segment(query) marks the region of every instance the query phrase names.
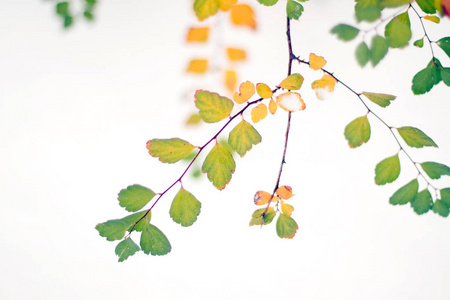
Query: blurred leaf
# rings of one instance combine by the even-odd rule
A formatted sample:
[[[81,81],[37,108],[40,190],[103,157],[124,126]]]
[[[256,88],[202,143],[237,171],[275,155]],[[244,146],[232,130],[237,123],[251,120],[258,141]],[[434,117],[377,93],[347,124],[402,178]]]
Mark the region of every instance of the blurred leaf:
[[[374,67],[382,60],[387,53],[389,48],[389,46],[386,40],[382,37],[378,35],[375,35],[372,40],[371,48],[370,53],[370,59]]]
[[[359,29],[349,25],[343,24],[339,24],[332,28],[331,33],[332,33],[336,34],[338,38],[344,41],[348,41],[352,40],[358,35],[359,31]]]
[[[185,123],[187,125],[197,125],[201,123],[202,121],[202,119],[198,113],[192,113],[188,118]]]
[[[69,28],[73,23],[73,17],[69,15],[67,15],[64,17],[64,21],[63,24],[64,28]]]
[[[243,120],[237,125],[236,125],[234,129],[230,132],[228,142],[232,149],[238,153],[242,158],[247,152],[247,151],[251,150],[253,145],[256,145],[261,142],[262,138],[256,129],[249,123]],[[267,109],[266,112],[267,115]]]
[[[295,235],[298,229],[298,226],[295,220],[285,214],[280,214],[277,221],[276,227],[277,235],[281,238],[285,238],[292,239]]]
[[[413,45],[419,48],[422,48],[424,44],[424,38],[421,38],[421,39],[414,41]]]
[[[410,39],[412,35],[411,30],[411,26],[409,16],[407,11],[395,17],[386,25],[385,30],[385,35],[388,45],[392,48],[401,48],[407,46]]]
[[[159,256],[168,254],[171,250],[171,246],[169,241],[165,235],[155,226],[151,224],[147,224],[141,235],[140,244],[142,249],[145,254],[150,254],[154,256],[158,255]]]
[[[233,95],[233,99],[237,104],[241,104],[244,103],[250,99],[255,93],[255,88],[254,84],[249,81],[244,81],[246,82],[241,83],[239,87],[239,93],[237,92],[236,91]]]
[[[288,0],[287,3],[286,9],[287,17],[292,20],[292,19],[299,20],[300,16],[301,16],[304,9],[302,5],[296,1],[290,0]]]
[[[239,26],[243,26],[248,27],[252,29],[256,29],[256,21],[254,15],[253,9],[248,5],[244,4],[238,4],[231,7],[231,20],[234,25]]]
[[[86,20],[90,21],[94,21],[94,16],[92,12],[86,10],[86,11],[83,12],[83,15]]]
[[[446,37],[442,38],[435,43],[450,57],[450,37]]]
[[[391,101],[395,100],[396,98],[396,96],[387,94],[378,93],[362,92],[362,96],[363,95],[369,99],[371,101],[382,107],[386,107],[390,105]]]
[[[266,6],[271,6],[275,5],[278,1],[279,0],[258,0],[259,3]]]
[[[254,211],[254,212],[252,215],[251,222],[250,220],[249,226],[260,225],[261,225],[262,221],[262,214],[264,213],[265,209],[266,208],[262,208]],[[273,207],[269,207],[265,217],[264,220],[264,224],[262,225],[266,225],[271,223],[276,214]]]
[[[432,205],[432,198],[430,193],[427,188],[418,193],[415,197],[415,198],[410,201],[411,205],[411,206],[415,212],[419,215],[423,214],[429,211]]]
[[[259,104],[251,110],[251,114],[252,122],[255,123],[256,123],[264,119],[267,115],[267,108],[265,104],[263,103],[261,103]]]
[[[440,18],[436,16],[424,16],[423,18],[426,20],[433,22],[437,24],[441,23],[440,22]]]
[[[285,93],[278,95],[276,99],[277,105],[283,109],[290,112],[303,111],[306,107],[306,106],[304,102],[299,93],[295,92],[285,92]]]
[[[236,88],[237,84],[237,73],[233,70],[226,70],[224,76],[225,86],[229,92],[234,92]]]
[[[389,7],[393,8],[408,4],[412,1],[410,0],[381,0],[381,5],[384,7]]]
[[[219,0],[195,0],[193,7],[195,13],[197,17],[200,21],[204,20],[209,17],[214,15],[218,12],[219,8]]]
[[[379,0],[356,0],[357,2],[355,6],[355,12],[356,18],[358,22],[363,21],[373,22],[381,17],[381,10],[379,6]]]
[[[402,205],[406,204],[412,200],[417,194],[419,186],[418,179],[414,179],[407,184],[399,189],[390,197],[389,202],[393,205]]]
[[[64,17],[70,15],[69,8],[70,10],[70,3],[66,1],[64,2],[60,2],[56,4],[56,14]]]
[[[213,184],[217,189],[222,190],[229,182],[235,170],[236,165],[232,155],[225,147],[220,144],[216,143],[207,156],[202,166],[202,172],[207,173],[207,177]]]
[[[131,238],[126,238],[118,244],[117,245],[115,249],[115,254],[119,257],[118,261],[121,262],[125,260],[129,257],[133,255],[140,250],[139,246],[133,242]]]
[[[208,60],[206,59],[191,59],[185,72],[192,73],[202,74],[206,72],[208,68]]]
[[[345,127],[344,134],[345,137],[348,141],[350,147],[355,148],[360,146],[364,143],[366,143],[369,141],[371,133],[370,124],[366,115],[361,117],[357,118],[351,122]]]
[[[228,48],[226,50],[227,52],[227,56],[230,61],[241,61],[246,59],[246,54],[245,50],[234,48]]]
[[[318,70],[322,68],[326,65],[326,61],[323,57],[319,56],[317,56],[313,53],[311,53],[309,57],[310,67],[310,68],[314,70]]]
[[[217,94],[202,90],[198,90],[195,95],[195,106],[199,109],[199,113],[202,119],[207,123],[213,123],[218,122],[230,116],[232,110],[234,105],[232,101],[226,97],[222,97]]]
[[[356,49],[355,55],[358,63],[361,67],[364,67],[366,65],[370,58],[370,51],[366,43],[365,42],[361,42]]]
[[[153,139],[148,141],[146,145],[150,155],[153,157],[158,157],[160,162],[167,163],[174,163],[185,158],[196,148],[188,142],[184,140],[177,138],[173,138],[171,139]]]
[[[450,213],[449,207],[448,207],[446,203],[441,200],[437,199],[432,206],[432,211],[439,215],[443,217],[448,217]]]
[[[417,3],[421,9],[424,13],[433,14],[437,13],[436,12],[435,5],[435,0],[416,0]]]
[[[226,11],[230,10],[233,5],[237,3],[237,0],[219,0],[219,4],[220,10],[225,11]]]
[[[272,203],[278,202],[280,199],[276,196],[271,197],[273,195],[269,193],[264,191],[257,191],[257,192],[254,197],[254,201],[255,205],[261,205],[268,204],[271,198],[272,198],[271,202]]]
[[[190,226],[196,221],[199,214],[200,214],[201,204],[195,197],[193,194],[181,187],[179,191],[172,202],[169,213],[172,219],[177,223],[185,227]]]
[[[375,172],[375,183],[378,185],[383,185],[387,183],[391,183],[397,179],[400,173],[400,163],[399,159],[398,154],[395,155],[387,158],[382,161],[376,165]]]
[[[446,175],[450,175],[450,168],[446,165],[434,162],[425,162],[420,164],[422,168],[427,174],[431,179],[439,179],[441,176]]]
[[[418,148],[420,148],[428,146],[438,147],[436,143],[429,137],[419,129],[417,128],[412,127],[408,127],[404,126],[406,127],[397,128],[397,130],[401,136],[408,146]]]
[[[119,193],[118,199],[120,206],[125,208],[127,211],[134,212],[144,207],[155,195],[153,191],[147,188],[140,185],[135,184],[127,187],[126,189],[122,189]]]
[[[190,27],[186,36],[186,41],[189,42],[205,42],[208,40],[210,28],[208,27]]]
[[[292,191],[292,187],[288,186],[282,186],[278,188],[275,193],[282,199],[286,200],[291,198],[293,195]]]
[[[297,73],[293,74],[292,74],[285,78],[279,85],[281,88],[289,90],[296,90],[300,89],[304,80],[303,76]]]
[[[125,233],[132,223],[128,222],[127,220],[121,219],[116,219],[112,220],[109,220],[103,223],[101,223],[97,224],[95,228],[99,232],[100,236],[104,237],[109,241],[119,240],[123,238],[125,234]]]

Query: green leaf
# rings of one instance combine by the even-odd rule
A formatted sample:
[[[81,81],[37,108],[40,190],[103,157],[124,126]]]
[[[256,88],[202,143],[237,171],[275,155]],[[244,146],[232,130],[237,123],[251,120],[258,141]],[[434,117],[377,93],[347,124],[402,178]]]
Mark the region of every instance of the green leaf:
[[[441,77],[443,82],[448,86],[450,86],[450,68],[442,68],[441,71]]]
[[[382,36],[375,35],[372,40],[371,48],[370,53],[370,59],[374,67],[382,60],[387,53],[389,48],[389,46],[385,38],[381,37]]]
[[[350,147],[355,148],[360,146],[364,143],[366,143],[369,141],[371,132],[370,125],[367,116],[363,116],[357,118],[351,122],[345,127],[344,134],[345,137],[348,141]]]
[[[195,13],[197,17],[200,21],[204,20],[211,16],[215,15],[218,12],[219,8],[219,0],[195,0],[193,7]]]
[[[243,120],[230,132],[228,142],[232,149],[238,153],[242,158],[246,153],[246,152],[252,149],[252,146],[257,144],[261,142],[262,138],[256,129],[249,123]]]
[[[279,85],[281,88],[289,90],[298,90],[300,89],[302,85],[304,80],[303,76],[297,73],[294,73],[285,78]]]
[[[419,186],[418,179],[414,179],[407,184],[399,189],[390,197],[389,202],[393,205],[402,205],[406,204],[412,200],[417,194]]]
[[[128,211],[133,212],[137,211],[146,205],[155,195],[153,191],[147,188],[140,185],[135,184],[127,187],[127,189],[124,189],[119,192],[119,196],[118,198],[120,206],[125,208]]]
[[[412,89],[413,93],[417,95],[424,94],[430,91],[434,85],[438,84],[442,80],[441,73],[441,69],[442,67],[438,59],[433,58],[430,62],[425,69],[423,69],[416,74],[413,78],[412,83]]]
[[[155,226],[151,224],[147,224],[141,235],[140,244],[142,249],[145,254],[150,254],[154,256],[157,255],[159,256],[168,254],[171,250],[171,246],[169,241],[165,235]]]
[[[381,0],[381,2],[380,2],[383,7],[388,7],[393,8],[408,4],[412,1],[410,0]]]
[[[298,20],[302,14],[303,10],[304,10],[303,6],[299,3],[295,1],[291,0],[288,0],[286,8],[287,17],[292,20],[293,19]]]
[[[385,36],[389,46],[392,48],[401,48],[407,46],[410,39],[412,35],[411,30],[411,26],[409,16],[407,11],[395,17],[386,25],[385,30]]]
[[[349,41],[353,39],[358,35],[359,31],[359,29],[349,25],[343,24],[339,24],[332,28],[331,33],[332,33],[336,34],[338,38],[344,41]]]
[[[445,203],[450,207],[450,188],[445,188],[440,190],[440,194],[441,200]]]
[[[365,42],[361,42],[356,49],[356,51],[355,53],[358,64],[362,67],[363,67],[366,65],[370,58],[370,51],[366,43]]]
[[[448,217],[450,213],[449,207],[447,205],[444,201],[440,200],[436,200],[433,205],[432,207],[432,211],[437,214],[438,214],[443,217]]]
[[[64,17],[64,21],[63,24],[64,28],[69,28],[73,23],[73,17],[69,15],[68,15]]]
[[[420,148],[428,146],[438,147],[436,143],[429,137],[423,132],[419,129],[414,127],[410,127],[404,126],[406,127],[397,128],[397,130],[401,136],[408,146],[418,148]]]
[[[286,238],[290,239],[294,237],[298,229],[298,226],[295,220],[287,215],[282,213],[283,214],[280,214],[277,221],[276,226],[277,235],[281,238]]]
[[[184,140],[177,138],[173,138],[171,139],[153,139],[148,141],[146,145],[150,155],[154,157],[158,157],[160,162],[167,163],[174,163],[185,158],[196,148],[188,142]]]
[[[212,182],[215,187],[221,190],[228,184],[235,170],[235,162],[231,154],[222,144],[216,143],[207,156],[202,166],[202,172],[207,174],[208,179]]]
[[[121,239],[124,237],[125,233],[130,226],[132,224],[126,220],[122,219],[115,219],[113,220],[109,220],[106,222],[97,224],[96,229],[99,232],[100,236],[105,237],[108,241],[112,241]]]
[[[424,38],[420,39],[417,39],[419,40],[414,41],[413,45],[419,48],[422,48],[424,44]]]
[[[362,94],[368,98],[371,101],[382,107],[386,107],[390,105],[391,101],[392,101],[396,99],[396,96],[387,94],[378,93],[362,92]]]
[[[132,241],[131,238],[126,238],[118,244],[117,245],[115,249],[115,253],[119,258],[118,262],[122,262],[125,260],[129,257],[133,255],[140,250],[139,246]]]
[[[436,13],[435,4],[435,0],[416,0],[417,3],[423,12],[429,14],[434,14]]]
[[[379,6],[378,0],[356,0],[357,2],[355,6],[355,14],[358,22],[363,21],[373,22],[381,17],[381,10]]]
[[[249,226],[260,225],[261,225],[262,221],[262,214],[264,213],[265,209],[266,208],[260,208],[262,209],[258,209],[253,212],[251,220]],[[269,207],[265,217],[263,226],[264,225],[270,224],[276,215],[276,212],[275,212],[273,207]]]
[[[65,16],[70,15],[69,9],[70,7],[70,3],[66,1],[64,2],[60,2],[56,4],[56,14],[57,14],[64,17]]]
[[[87,10],[83,12],[83,15],[85,19],[89,21],[93,21],[94,20],[94,16],[93,13]]]
[[[427,174],[431,179],[439,179],[441,176],[446,175],[450,175],[450,168],[446,165],[434,162],[425,162],[420,164],[422,168]]]
[[[424,214],[425,213],[429,211],[432,205],[432,198],[430,192],[426,189],[418,193],[415,198],[410,201],[411,206],[418,215]]]
[[[182,186],[172,202],[169,213],[172,219],[177,223],[185,227],[190,226],[197,220],[197,216],[200,214],[201,204],[195,197],[195,196],[186,190]]]
[[[387,158],[382,161],[376,165],[375,172],[375,183],[378,185],[383,185],[387,183],[391,183],[397,179],[400,173],[400,163],[399,159],[398,154],[395,155]]]
[[[442,38],[435,43],[450,57],[450,37],[446,37]]]
[[[142,232],[146,225],[150,222],[151,218],[151,211],[147,214],[145,218],[140,221],[139,222],[140,219],[147,213],[147,209],[142,211],[138,212],[122,218],[122,220],[128,221],[131,224],[127,230],[130,231],[132,227],[132,224],[136,223],[138,220],[139,224],[138,222],[135,227],[134,230],[140,232]]]
[[[234,104],[231,100],[225,97],[221,97],[216,93],[207,92],[209,91],[198,90],[195,95],[195,106],[199,109],[199,113],[202,119],[207,123],[213,123],[218,122],[230,116]]]
[[[259,3],[266,6],[271,6],[275,5],[278,1],[279,0],[258,0]]]

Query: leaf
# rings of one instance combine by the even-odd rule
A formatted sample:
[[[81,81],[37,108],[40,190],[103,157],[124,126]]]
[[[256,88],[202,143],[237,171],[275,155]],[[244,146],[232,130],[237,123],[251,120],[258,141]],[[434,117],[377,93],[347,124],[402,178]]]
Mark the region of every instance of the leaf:
[[[432,205],[432,200],[430,192],[426,189],[418,193],[415,197],[415,198],[410,201],[411,206],[415,212],[419,215],[423,214],[429,211]]]
[[[277,235],[281,238],[285,238],[292,239],[295,235],[298,229],[298,226],[294,219],[290,217],[285,214],[280,214],[277,221],[276,226]]]
[[[370,58],[370,51],[366,43],[365,42],[361,42],[356,49],[355,55],[358,63],[361,67],[364,67],[366,65]]]
[[[127,216],[121,219],[130,223],[130,227],[126,230],[131,231],[132,225],[137,222],[139,221],[134,228],[135,231],[142,232],[146,225],[150,222],[151,218],[151,211],[149,211],[145,218],[140,221],[139,220],[147,213],[147,210],[146,210],[141,211]]]
[[[148,141],[146,145],[150,155],[153,157],[158,157],[160,162],[167,163],[174,163],[185,158],[196,148],[188,142],[184,140],[177,138],[173,138],[171,139],[153,139]]]
[[[251,110],[251,116],[253,123],[256,123],[264,119],[267,115],[267,108],[265,104],[261,103],[259,104]]]
[[[363,21],[373,22],[379,18],[380,18],[381,14],[381,10],[379,6],[378,0],[357,0],[357,2],[355,6],[355,12],[356,18],[358,22]]]
[[[261,142],[262,138],[256,129],[249,123],[244,120],[242,120],[229,134],[228,142],[232,149],[238,153],[242,158],[247,152],[247,151],[251,150],[253,145],[256,145]],[[267,109],[266,112],[267,115]]]
[[[322,99],[322,96],[323,92],[330,92],[334,91],[336,80],[335,78],[328,74],[324,74],[322,78],[318,80],[313,81],[311,85],[315,92],[318,99]]]
[[[187,73],[193,73],[202,74],[206,72],[208,68],[208,60],[206,59],[191,59],[186,70]]]
[[[450,68],[442,68],[441,71],[441,77],[443,82],[448,86],[450,86]]]
[[[127,258],[133,255],[140,250],[139,246],[133,242],[131,238],[126,238],[118,244],[117,245],[115,249],[115,254],[119,257],[118,261],[121,262],[125,261]]]
[[[292,20],[292,19],[299,20],[300,16],[301,16],[304,9],[302,5],[296,1],[290,0],[288,0],[287,3],[286,9],[287,17]]]
[[[63,24],[64,28],[69,28],[73,23],[73,17],[69,15],[68,15],[64,17],[64,21]]]
[[[289,217],[291,216],[293,211],[294,211],[294,207],[292,205],[286,204],[283,202],[281,202],[281,209],[283,213],[284,214]]]
[[[198,19],[198,20],[202,21],[206,19],[211,16],[215,15],[218,12],[219,8],[219,0],[195,0],[193,7],[195,13]]]
[[[275,5],[278,1],[279,0],[258,0],[259,3],[266,6],[271,6]]]
[[[375,172],[375,183],[378,185],[383,185],[387,183],[391,183],[397,179],[400,173],[400,163],[399,159],[398,154],[395,155],[387,158],[382,161],[376,165]]]
[[[420,164],[422,168],[427,174],[431,179],[438,179],[442,176],[445,175],[449,175],[450,177],[450,168],[446,165],[434,162],[425,162]]]
[[[256,21],[254,15],[253,9],[248,5],[244,4],[238,4],[231,7],[231,20],[234,25],[248,27],[254,30],[256,29]]]
[[[319,56],[317,56],[313,53],[311,53],[309,57],[310,67],[310,68],[314,70],[318,70],[322,68],[326,65],[326,61],[323,57]]]
[[[99,232],[100,236],[104,237],[109,241],[119,240],[123,238],[127,229],[129,228],[132,223],[128,222],[127,220],[121,219],[117,219],[113,220],[109,220],[103,223],[100,223],[96,225],[95,229]]]
[[[188,32],[186,37],[186,41],[189,42],[206,42],[208,39],[210,27],[191,27]]]
[[[186,125],[197,125],[201,123],[203,121],[198,113],[192,113],[187,119],[185,122]]]
[[[235,71],[231,70],[226,70],[225,73],[224,77],[225,87],[226,87],[228,91],[233,92],[235,91],[237,84],[237,74]]]
[[[83,12],[83,14],[84,18],[88,21],[94,21],[94,14],[90,11],[87,10]]]
[[[241,61],[246,59],[246,53],[244,50],[235,48],[227,48],[227,56],[230,61]]]
[[[139,210],[145,206],[155,195],[155,194],[152,190],[147,188],[140,185],[135,184],[127,187],[126,189],[122,189],[119,193],[118,198],[120,206],[125,208],[127,211],[134,212]]]
[[[193,194],[181,187],[179,191],[172,202],[169,213],[171,218],[177,223],[185,227],[190,226],[197,220],[197,216],[200,214],[201,204],[195,197]]]
[[[437,41],[436,43],[450,58],[450,37],[444,37]]]
[[[234,105],[230,99],[221,96],[216,93],[212,93],[207,91],[202,90],[198,90],[195,95],[195,106],[199,109],[199,113],[202,119],[207,123],[213,123],[218,122],[230,116],[232,110]]]
[[[233,5],[237,3],[237,0],[219,0],[219,7],[221,11],[226,11],[230,10]]]
[[[370,53],[370,62],[371,60],[373,66],[375,67],[384,57],[387,53],[389,48],[389,46],[387,42],[383,37],[376,35],[375,35],[372,40],[371,48]]]
[[[407,11],[395,17],[386,25],[385,30],[385,35],[388,45],[392,48],[401,48],[407,46],[410,39],[412,35],[411,30],[411,26],[409,16]]]
[[[392,101],[396,99],[396,96],[387,94],[378,93],[362,92],[362,95],[366,96],[369,100],[373,102],[382,107],[386,107],[390,105]]]
[[[235,162],[231,154],[223,145],[216,143],[207,156],[202,166],[202,172],[207,173],[207,177],[213,184],[217,189],[222,190],[229,182],[235,170]]]
[[[436,12],[436,10],[434,4],[435,1],[433,0],[416,0],[416,2],[424,13],[433,14],[437,13]]]
[[[349,25],[345,24],[339,24],[332,28],[331,33],[333,33],[337,35],[338,39],[340,39],[344,41],[349,41],[354,39],[358,34],[359,33],[359,29]]]
[[[364,143],[366,143],[369,141],[371,133],[370,124],[368,120],[367,116],[363,116],[357,118],[351,122],[345,127],[344,134],[345,137],[348,141],[350,147],[355,148],[360,146]]]
[[[263,191],[257,191],[254,197],[254,201],[255,205],[264,205],[269,203],[270,200],[272,204],[273,203],[277,202],[281,199],[279,197],[275,196],[272,197],[272,193],[271,195],[270,193]],[[271,199],[272,198],[272,201]]]
[[[430,91],[434,85],[438,84],[442,80],[440,67],[442,68],[438,59],[433,58],[427,66],[427,67],[418,72],[413,78],[412,82],[412,86],[411,88],[414,94],[417,95],[424,94]]]
[[[436,16],[424,16],[423,18],[426,20],[433,22],[437,24],[441,23],[440,22],[440,18]]]
[[[276,103],[272,98],[269,103],[268,110],[269,108],[269,111],[272,115],[275,114],[276,110],[277,112],[277,107],[278,107]]]
[[[271,98],[273,94],[273,93],[269,86],[263,83],[258,83],[256,86],[256,90],[259,96],[264,99]]]
[[[254,84],[249,81],[248,81],[241,83],[239,87],[239,93],[235,92],[233,96],[233,100],[238,104],[241,104],[249,100],[255,93],[255,88]]]
[[[60,16],[66,16],[70,15],[70,10],[69,12],[70,7],[70,3],[66,1],[62,2],[60,2],[56,4],[55,8],[56,10],[56,14]]]
[[[264,213],[265,209],[266,208],[262,208],[254,211],[254,212],[252,215],[251,222],[250,220],[249,226],[260,225],[262,224],[262,214]],[[263,225],[266,225],[271,223],[274,218],[276,214],[273,207],[269,207],[265,216]]]
[[[171,250],[171,246],[169,241],[165,235],[155,226],[151,224],[148,224],[143,231],[141,235],[140,244],[142,249],[145,254],[150,254],[154,256],[158,255],[159,256],[168,254]]]
[[[410,0],[381,0],[381,2],[380,4],[384,7],[389,7],[393,8],[398,7],[403,5],[408,4],[412,1]]]
[[[397,128],[397,130],[401,136],[408,146],[418,148],[420,148],[428,146],[438,147],[436,143],[429,137],[419,129],[414,127],[408,127],[404,126],[406,127]]]
[[[447,204],[448,207],[450,207],[450,188],[445,188],[440,190],[440,196],[442,201]]]
[[[414,41],[413,45],[419,48],[422,48],[424,44],[424,38],[421,38],[421,39]]]
[[[441,200],[437,199],[432,206],[432,211],[437,214],[438,214],[443,217],[448,217],[450,213],[449,207],[448,207],[446,203]]]
[[[288,186],[282,186],[278,188],[275,193],[282,199],[286,200],[291,198],[293,195],[292,191],[292,187]]]
[[[407,184],[399,189],[390,197],[389,202],[393,205],[402,205],[406,204],[412,200],[417,194],[419,186],[418,180],[417,179],[413,179]]]
[[[303,110],[307,107],[306,106],[304,102],[299,93],[295,92],[286,92],[284,93],[279,95],[276,99],[277,105],[283,109],[290,112],[294,112]]]
[[[293,74],[292,74],[285,78],[279,85],[281,88],[289,90],[296,90],[300,89],[304,80],[303,76],[297,73]]]

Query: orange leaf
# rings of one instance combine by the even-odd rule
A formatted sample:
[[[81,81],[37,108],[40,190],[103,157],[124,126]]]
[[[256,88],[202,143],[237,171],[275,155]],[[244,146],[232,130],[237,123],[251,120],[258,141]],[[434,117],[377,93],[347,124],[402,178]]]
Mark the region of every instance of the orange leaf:
[[[220,10],[224,11],[228,11],[237,1],[238,0],[220,0],[219,4]]]
[[[286,92],[276,97],[276,99],[278,106],[287,111],[292,112],[303,110],[306,108],[305,104],[299,93],[295,92]]]
[[[255,194],[254,199],[254,203],[257,205],[263,205],[268,203],[272,195],[264,191],[259,191]],[[276,202],[280,200],[279,199],[277,196],[273,196],[272,201],[272,202]]]
[[[261,98],[266,99],[272,97],[273,93],[272,91],[266,84],[262,83],[258,83],[256,86],[256,90],[258,94]]]
[[[326,74],[319,80],[317,80],[312,83],[312,89],[314,89],[316,93],[317,98],[319,99],[323,99],[324,93],[330,92],[334,91],[336,80],[331,75],[327,74]]]
[[[267,108],[265,104],[261,103],[260,104],[252,109],[251,113],[251,117],[253,122],[256,123],[264,119],[267,115]]]
[[[225,73],[225,77],[224,79],[226,88],[231,92],[235,91],[237,84],[237,74],[235,71],[231,70],[226,70]]]
[[[256,21],[254,17],[254,13],[252,8],[248,5],[243,4],[240,4],[232,6],[231,11],[231,20],[234,25],[241,26],[247,26],[253,29],[256,29]]]
[[[231,48],[227,48],[227,55],[229,59],[229,60],[234,61],[245,60],[246,58],[246,53],[245,51],[241,49]]]
[[[311,53],[309,57],[310,64],[310,68],[314,70],[318,70],[322,68],[326,65],[326,61],[323,57],[319,56],[317,56],[313,53]]]
[[[239,93],[235,92],[233,96],[234,101],[238,104],[241,104],[249,100],[255,93],[255,89],[254,84],[249,81],[247,81],[240,84],[239,89]]]
[[[448,17],[450,18],[450,0],[443,0],[441,1],[442,9],[442,13]]]
[[[206,42],[208,39],[209,29],[211,28],[207,27],[191,27],[188,32],[186,39],[187,42]]]
[[[272,98],[269,103],[269,108],[268,106],[269,112],[273,115],[274,115],[276,111],[278,106],[277,105],[276,103]]]
[[[292,192],[292,188],[289,186],[281,186],[276,190],[276,194],[282,199],[286,200],[292,197],[293,196]]]
[[[204,73],[207,71],[208,65],[208,60],[206,59],[192,59],[189,63],[188,67],[186,71],[186,72],[191,73],[197,73],[199,74]]]

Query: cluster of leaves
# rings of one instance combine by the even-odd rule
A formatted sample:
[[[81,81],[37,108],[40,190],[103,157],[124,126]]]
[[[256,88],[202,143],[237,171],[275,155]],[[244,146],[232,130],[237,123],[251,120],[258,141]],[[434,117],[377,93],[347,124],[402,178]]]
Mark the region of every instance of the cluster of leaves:
[[[57,2],[55,6],[55,11],[58,17],[62,19],[64,28],[68,28],[72,26],[76,17],[80,14],[82,14],[83,18],[88,21],[94,21],[94,10],[98,0],[79,0],[82,1],[81,7],[82,5],[82,12],[74,12],[73,3],[69,1],[65,1]]]
[[[449,15],[450,1],[420,0],[415,1],[421,10],[428,15],[421,16],[410,0],[357,0],[355,6],[355,15],[358,22],[364,21],[369,23],[378,22],[374,27],[368,30],[363,30],[347,24],[340,24],[334,27],[331,32],[337,35],[338,38],[344,41],[350,41],[356,38],[362,32],[362,40],[357,47],[355,53],[356,58],[359,64],[363,67],[370,61],[374,67],[384,58],[389,49],[402,48],[408,45],[412,36],[410,17],[411,10],[419,19],[424,32],[424,36],[413,43],[416,47],[423,48],[425,38],[427,40],[431,49],[432,57],[428,65],[417,73],[412,80],[411,90],[417,95],[427,93],[436,85],[442,81],[448,86],[450,86],[450,68],[442,66],[440,62],[435,56],[433,49],[433,44],[439,46],[450,58],[450,37],[444,37],[436,41],[431,41],[425,29],[423,19],[435,23],[440,23],[439,13]],[[385,19],[382,18],[382,10],[389,8],[397,8],[401,7],[400,11],[396,12],[393,16]],[[376,32],[372,36],[370,48],[365,40],[367,33],[372,31]],[[378,28],[385,23],[387,22],[384,28],[384,36],[378,35]]]

